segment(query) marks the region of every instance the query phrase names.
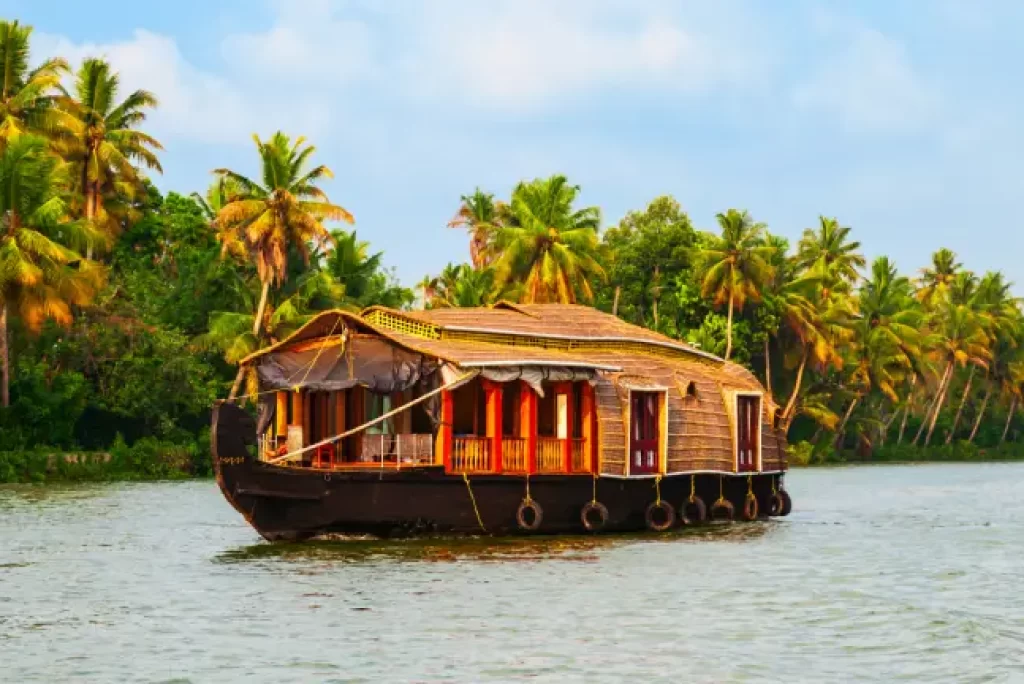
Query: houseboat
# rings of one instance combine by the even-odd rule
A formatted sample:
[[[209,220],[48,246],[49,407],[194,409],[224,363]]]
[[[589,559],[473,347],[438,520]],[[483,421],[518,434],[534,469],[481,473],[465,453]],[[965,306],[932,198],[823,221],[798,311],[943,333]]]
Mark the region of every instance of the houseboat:
[[[335,310],[321,313],[284,340],[243,360],[259,376],[256,410],[221,401],[214,409],[212,449],[217,481],[227,500],[268,540],[299,540],[326,533],[377,535],[572,533],[670,529],[711,519],[747,519],[788,514],[792,503],[782,484],[786,465],[784,437],[776,427],[778,408],[748,369],[584,305],[502,303],[490,307],[404,311],[372,307],[357,314]]]

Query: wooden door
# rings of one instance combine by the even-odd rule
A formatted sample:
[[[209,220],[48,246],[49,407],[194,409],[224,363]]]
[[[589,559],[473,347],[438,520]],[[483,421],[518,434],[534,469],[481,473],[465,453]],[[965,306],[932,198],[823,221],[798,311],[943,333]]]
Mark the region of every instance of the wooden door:
[[[742,472],[752,472],[757,470],[759,443],[760,398],[756,396],[738,396],[737,401],[736,424],[737,471]]]
[[[631,392],[630,431],[630,474],[658,473],[659,468],[659,440],[658,395],[653,392]]]

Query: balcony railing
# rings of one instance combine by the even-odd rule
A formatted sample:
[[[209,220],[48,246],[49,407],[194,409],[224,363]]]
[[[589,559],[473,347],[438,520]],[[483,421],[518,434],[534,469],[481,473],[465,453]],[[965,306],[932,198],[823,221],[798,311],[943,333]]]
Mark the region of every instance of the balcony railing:
[[[572,472],[577,473],[591,472],[591,461],[586,449],[586,441],[580,438],[576,438],[572,440],[571,450]]]
[[[542,437],[538,436],[536,441],[537,449],[536,470],[541,473],[564,472],[565,466],[564,440],[552,437]]]
[[[399,434],[395,435],[375,434],[362,434],[362,444],[361,461],[378,464],[382,466],[391,464],[400,467],[404,465],[428,465],[433,463],[433,437],[429,434]]]
[[[527,440],[522,438],[512,438],[506,437],[502,439],[502,461],[504,472],[523,473],[527,472],[528,466]]]
[[[452,449],[451,460],[452,470],[456,472],[490,472],[494,469],[491,451],[491,439],[486,437],[455,437],[452,441]]]

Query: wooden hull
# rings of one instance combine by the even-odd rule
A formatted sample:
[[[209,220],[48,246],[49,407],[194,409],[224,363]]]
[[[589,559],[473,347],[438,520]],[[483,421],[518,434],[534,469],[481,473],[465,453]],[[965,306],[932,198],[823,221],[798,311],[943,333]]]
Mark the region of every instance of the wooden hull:
[[[440,467],[412,467],[408,469],[329,471],[268,465],[255,459],[256,429],[251,417],[235,406],[223,404],[213,409],[213,460],[218,483],[227,500],[268,540],[300,540],[327,533],[393,536],[460,534],[524,534],[517,522],[516,513],[527,492],[526,477],[511,475],[449,475]],[[542,507],[542,524],[532,534],[585,533],[580,512],[595,496],[610,514],[602,532],[626,532],[646,529],[645,511],[659,495],[678,510],[690,495],[691,476],[668,476],[656,483],[654,479],[597,479],[584,475],[534,475],[529,478],[529,496]],[[710,506],[722,491],[740,513],[748,486],[747,476],[696,475],[696,493]],[[754,475],[750,480],[761,511],[767,511],[777,475]]]

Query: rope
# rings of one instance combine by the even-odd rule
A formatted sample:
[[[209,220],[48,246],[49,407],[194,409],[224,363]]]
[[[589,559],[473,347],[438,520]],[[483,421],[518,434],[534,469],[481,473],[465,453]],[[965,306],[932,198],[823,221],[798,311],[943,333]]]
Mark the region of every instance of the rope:
[[[593,478],[593,486],[592,499],[591,503],[597,505],[596,492],[596,488],[598,477],[596,473],[594,473]]]
[[[691,475],[691,481],[690,496],[689,501],[691,502],[695,501],[696,497],[695,490],[695,475]]]
[[[660,506],[661,502],[660,487],[660,482],[662,478],[662,474],[658,474],[655,478],[656,498],[655,505]]]
[[[467,489],[479,527],[485,534],[487,531],[483,522],[475,500],[475,497],[473,493],[468,475],[463,473],[464,482],[466,483]]]
[[[748,497],[753,495],[752,488],[752,476],[748,476],[748,491],[747,493]]]
[[[527,504],[531,504],[533,500],[532,500],[530,492],[530,475],[528,474],[526,475],[525,484],[526,488],[523,503]]]
[[[277,458],[266,461],[267,464],[273,464],[290,459],[329,443],[335,442],[362,431],[395,415],[435,395],[476,375],[480,371],[472,371],[447,384],[429,392],[372,420],[338,435],[333,436],[299,450],[285,454]]]
[[[720,497],[716,500],[715,504],[717,504],[725,501],[724,492],[724,477],[719,476],[720,486]]]

